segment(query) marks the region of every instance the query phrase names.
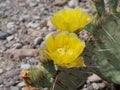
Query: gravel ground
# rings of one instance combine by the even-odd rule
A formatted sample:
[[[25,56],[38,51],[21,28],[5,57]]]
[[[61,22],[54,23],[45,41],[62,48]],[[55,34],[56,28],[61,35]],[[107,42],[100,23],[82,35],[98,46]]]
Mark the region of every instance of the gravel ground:
[[[53,12],[54,12],[62,8],[71,7],[80,7],[84,9],[85,11],[90,12],[91,12],[91,0],[45,0],[0,0],[0,90],[22,90],[22,89],[25,85],[25,84],[21,79],[19,76],[22,68],[27,68],[28,70],[31,66],[35,66],[35,67],[39,65],[39,63],[37,59],[28,57],[22,57],[16,60],[9,60],[3,56],[4,52],[9,49],[18,49],[25,48],[30,49],[39,48],[44,46],[44,39],[46,35],[50,32],[55,30],[55,29],[50,22],[50,20],[49,19]],[[80,90],[111,90],[109,89],[105,89],[106,87],[106,82],[105,82],[97,76],[94,73],[92,76],[88,77],[88,79],[84,85]],[[111,87],[113,85],[107,85]]]

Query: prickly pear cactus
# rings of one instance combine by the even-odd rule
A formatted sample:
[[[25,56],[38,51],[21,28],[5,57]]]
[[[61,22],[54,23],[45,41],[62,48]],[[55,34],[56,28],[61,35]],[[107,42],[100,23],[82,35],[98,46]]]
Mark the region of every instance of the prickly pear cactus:
[[[106,80],[110,82],[117,83],[115,84],[120,84],[120,13],[116,13],[105,17],[101,20],[101,23],[99,27],[94,27],[90,28],[89,26],[89,31],[90,29],[93,36],[93,37],[89,43],[87,43],[86,50],[85,54],[86,62],[88,65],[89,66],[91,66],[91,70],[98,74],[99,75]]]
[[[56,84],[54,90],[77,90],[78,89],[79,90],[80,86],[85,82],[87,78],[90,73],[87,72],[82,70],[83,69],[77,68],[73,68],[75,69],[65,69],[60,72],[56,78],[57,78]]]
[[[55,67],[52,61],[44,62],[45,61],[47,61],[46,58],[42,52],[42,50],[40,50],[40,61],[43,62],[43,65],[46,70],[46,75],[40,80],[41,84],[39,85],[43,88],[47,88],[46,87],[50,89],[48,90],[75,90],[79,89],[79,88],[84,82],[91,73],[89,73],[83,70],[83,68],[67,68],[69,69],[60,67],[59,66],[56,70]],[[42,61],[43,59],[44,61]]]
[[[83,70],[83,68],[69,68],[55,67],[54,63],[52,61],[48,60],[47,59],[44,55],[46,54],[42,53],[45,51],[42,49],[40,49],[40,58],[41,66],[37,68],[29,70],[23,70],[21,74],[21,76],[27,85],[28,86],[36,88],[32,90],[43,90],[45,89],[43,88],[48,88],[48,90],[77,90],[77,89],[79,90],[80,86],[85,82],[87,78],[91,73],[89,71],[89,73]],[[24,89],[26,90],[30,90],[32,89]]]
[[[68,44],[68,40],[69,40],[68,36],[71,36],[70,43],[72,43],[69,49],[73,50],[76,46],[75,47],[75,43],[80,40],[75,37],[78,37],[74,34],[69,33],[74,31],[67,30],[70,31],[66,33],[64,32],[60,32],[56,34],[51,33],[51,34],[47,36],[46,43],[47,52],[41,49],[39,53],[40,55],[41,68],[37,68],[36,72],[35,73],[37,74],[34,74],[30,71],[26,71],[25,74],[23,72],[23,78],[26,82],[28,86],[36,87],[38,89],[42,90],[47,87],[48,89],[49,90],[77,90],[81,89],[79,88],[83,83],[91,72],[93,72],[97,74],[104,79],[109,82],[120,84],[120,13],[116,13],[116,7],[118,0],[109,0],[110,10],[112,13],[107,14],[105,10],[105,5],[104,0],[93,0],[96,7],[96,9],[97,13],[93,19],[92,24],[89,25],[85,28],[90,31],[92,35],[92,37],[89,42],[88,40],[86,43],[86,48],[82,54],[84,54],[80,56],[83,56],[85,61],[85,65],[81,64],[85,67],[82,67],[78,68],[77,65],[79,64],[74,58],[72,62],[73,63],[69,62],[65,63],[66,57],[61,60],[61,52],[57,52],[62,50],[62,55],[64,52],[67,56],[66,51],[69,48],[62,47],[62,46],[67,46]],[[78,28],[80,23],[84,24],[88,24],[88,22],[86,23],[85,21],[89,21],[90,19],[91,18],[87,18],[88,14],[84,14],[81,16],[85,17],[83,19],[79,18],[78,9],[75,9],[75,13],[74,10],[68,9],[68,14],[65,13],[67,12],[63,10],[61,15],[61,12],[57,14],[54,15],[54,18],[52,18],[53,22],[56,26],[57,27],[62,30],[66,29],[66,27],[70,26],[69,29],[74,30],[71,24],[60,20],[60,24],[58,24],[58,20],[60,16],[67,20],[65,16],[70,19],[70,20],[74,27],[78,26]],[[57,43],[60,47],[55,47],[52,43],[57,44],[54,42],[59,42],[59,41],[63,42],[61,41],[64,40],[65,45],[63,45],[63,43]],[[74,24],[72,21],[74,17],[75,19],[78,14],[78,18],[74,20],[78,22]],[[78,47],[77,49],[75,49],[74,53],[78,51]],[[79,19],[84,21],[84,23],[83,22],[79,22]],[[77,67],[71,68],[69,68],[71,66],[75,66]],[[71,16],[71,12],[73,12],[72,16],[73,17],[69,18]],[[62,38],[67,38],[67,39],[62,39],[60,38],[62,35]],[[76,42],[72,42],[72,40],[76,40]],[[77,55],[77,53],[72,55]],[[60,37],[58,38],[57,34]],[[36,77],[38,78],[34,78],[34,76]],[[68,58],[67,61],[69,61]],[[69,67],[68,68],[64,68],[67,67]],[[66,25],[69,24],[71,25]],[[31,74],[33,75],[28,75]]]

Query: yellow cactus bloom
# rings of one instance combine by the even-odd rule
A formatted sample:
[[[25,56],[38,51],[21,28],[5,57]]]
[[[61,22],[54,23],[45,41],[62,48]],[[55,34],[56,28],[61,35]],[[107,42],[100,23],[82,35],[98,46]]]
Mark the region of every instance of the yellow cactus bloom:
[[[73,9],[67,8],[69,9],[66,9],[59,11],[52,15],[54,16],[51,17],[51,21],[56,28],[60,30],[66,31],[73,32],[79,29],[80,30],[85,27],[88,23],[91,23],[89,22],[93,19],[92,18],[89,14],[84,12],[82,9],[78,8]]]
[[[85,42],[81,41],[77,36],[77,35],[73,33],[69,33],[64,31],[62,32],[57,32],[51,33],[46,36],[45,42],[47,50],[47,53],[50,59],[54,61],[57,65],[62,66],[68,68],[81,66],[85,66],[83,60],[83,59],[84,58],[79,58],[79,55],[83,52],[85,46]],[[78,62],[78,57],[79,59],[79,60]]]

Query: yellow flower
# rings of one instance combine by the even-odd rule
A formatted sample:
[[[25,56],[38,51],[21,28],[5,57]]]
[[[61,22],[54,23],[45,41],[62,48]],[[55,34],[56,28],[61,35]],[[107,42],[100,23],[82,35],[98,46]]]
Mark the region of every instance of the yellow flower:
[[[92,18],[89,14],[84,12],[82,9],[78,8],[73,9],[67,8],[69,9],[65,9],[55,13],[51,18],[51,21],[56,28],[60,30],[66,31],[73,32],[77,30],[81,30],[83,28],[89,23],[91,23],[89,22],[93,19]]]
[[[76,34],[72,33],[69,33],[64,31],[62,32],[57,32],[51,33],[46,36],[45,42],[47,50],[47,53],[50,59],[54,61],[57,65],[62,66],[68,68],[75,67],[84,66],[84,63],[83,58],[80,57],[79,59],[79,55],[83,52],[85,45],[85,43],[78,38]]]

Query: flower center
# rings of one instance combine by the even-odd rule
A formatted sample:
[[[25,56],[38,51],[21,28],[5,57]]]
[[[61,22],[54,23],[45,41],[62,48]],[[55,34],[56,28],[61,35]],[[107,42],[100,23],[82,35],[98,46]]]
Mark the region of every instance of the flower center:
[[[72,55],[73,53],[73,51],[65,47],[63,48],[59,48],[58,47],[57,52],[62,55],[68,54]]]

